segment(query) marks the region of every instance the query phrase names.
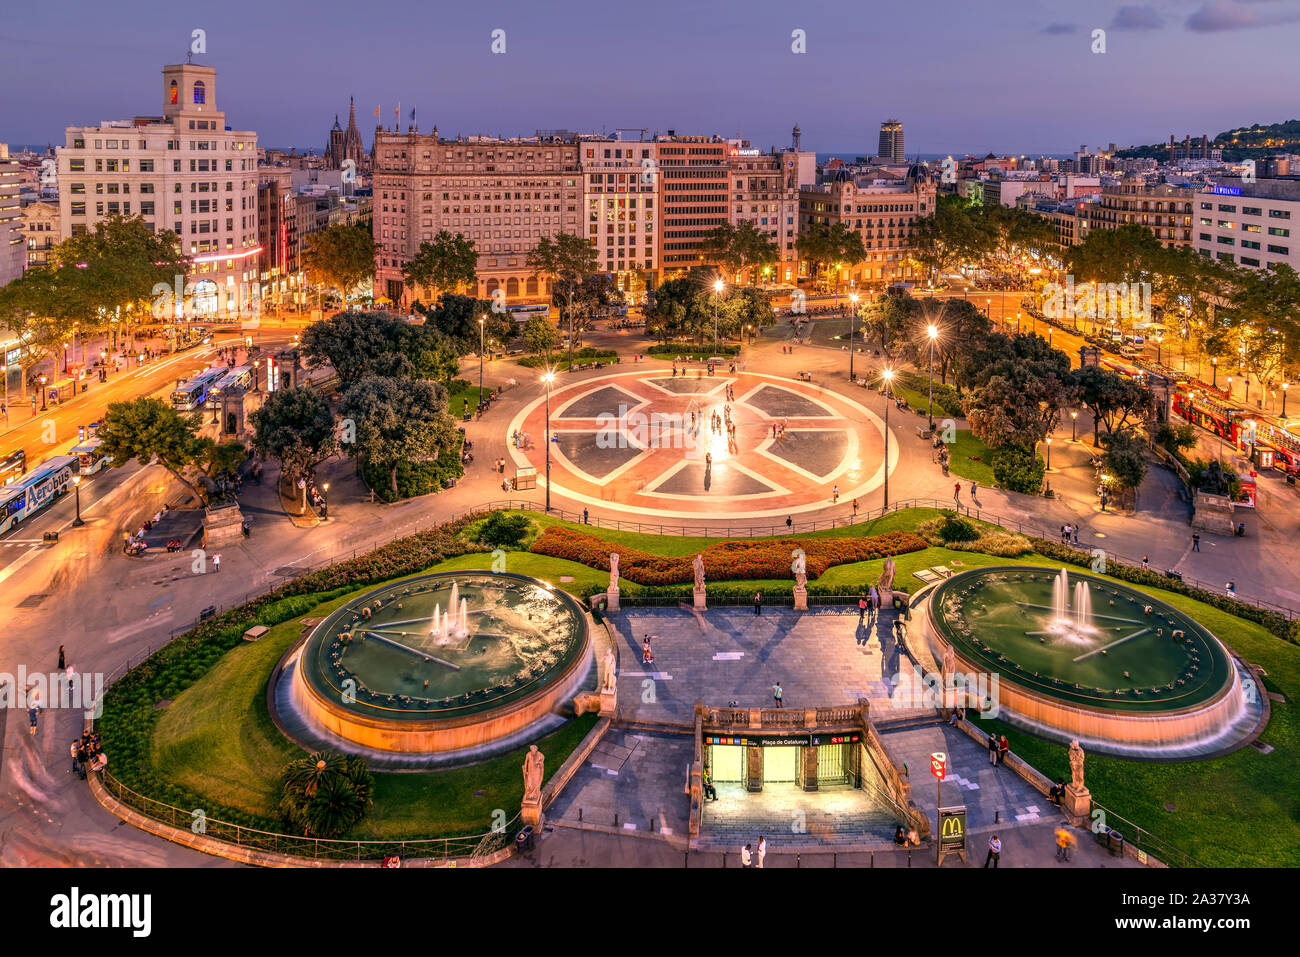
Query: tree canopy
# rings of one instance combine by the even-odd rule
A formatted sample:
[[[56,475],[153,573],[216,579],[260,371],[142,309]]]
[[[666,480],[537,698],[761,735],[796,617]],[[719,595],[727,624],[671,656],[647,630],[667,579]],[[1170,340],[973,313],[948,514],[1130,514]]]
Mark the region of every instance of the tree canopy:
[[[301,258],[304,271],[313,283],[338,290],[346,307],[349,295],[366,279],[374,275],[376,248],[371,228],[367,223],[346,224],[340,223],[307,236]]]

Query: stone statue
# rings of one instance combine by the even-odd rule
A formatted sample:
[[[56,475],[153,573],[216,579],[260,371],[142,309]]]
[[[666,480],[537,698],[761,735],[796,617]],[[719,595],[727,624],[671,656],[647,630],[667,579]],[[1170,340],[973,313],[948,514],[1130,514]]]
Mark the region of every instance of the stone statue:
[[[611,648],[606,651],[604,658],[604,682],[602,688],[602,693],[613,693],[616,688],[616,656],[614,650]]]
[[[942,674],[946,677],[952,676],[955,671],[955,654],[953,646],[949,645],[945,647],[942,664]]]
[[[806,571],[803,565],[801,564],[795,574],[795,587],[798,589],[806,589],[807,578]]]
[[[618,591],[619,573],[619,557],[618,553],[611,553],[609,557],[610,574],[609,585],[609,590],[614,591]]]
[[[523,765],[523,773],[525,788],[523,800],[523,804],[539,804],[541,799],[541,790],[544,773],[544,754],[538,750],[537,745],[530,745],[529,751],[525,758]]]
[[[696,591],[704,591],[705,587],[705,571],[702,556],[698,553],[693,562],[694,576],[694,587]]]
[[[1085,754],[1077,739],[1073,739],[1069,746],[1069,761],[1071,769],[1073,788],[1078,791],[1085,790],[1084,777],[1084,764]]]

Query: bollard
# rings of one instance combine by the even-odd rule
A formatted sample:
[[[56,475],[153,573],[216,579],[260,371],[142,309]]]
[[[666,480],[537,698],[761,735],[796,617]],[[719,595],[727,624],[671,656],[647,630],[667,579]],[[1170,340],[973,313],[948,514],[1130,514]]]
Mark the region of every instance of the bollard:
[[[798,870],[801,866],[801,854],[797,853],[796,856],[796,867]]]
[[[618,813],[616,812],[614,816],[614,826],[616,829],[619,825],[618,817]]]
[[[583,819],[583,810],[580,806],[579,811],[579,822],[581,823]]]
[[[995,810],[995,823],[1000,823],[1000,810]]]

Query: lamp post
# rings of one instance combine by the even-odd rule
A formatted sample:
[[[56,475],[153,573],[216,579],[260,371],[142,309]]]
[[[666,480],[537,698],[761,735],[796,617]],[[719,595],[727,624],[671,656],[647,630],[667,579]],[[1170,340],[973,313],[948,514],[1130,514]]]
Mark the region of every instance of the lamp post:
[[[1218,361],[1216,356],[1211,358],[1213,372],[1212,387],[1217,388],[1217,367]]]
[[[41,388],[41,411],[46,411],[46,391],[45,387],[47,382],[47,376],[43,374],[39,377],[39,381]]]
[[[721,278],[717,278],[713,284],[715,307],[714,353],[717,353],[718,337],[718,310],[719,296],[724,286],[724,282]]]
[[[1017,325],[1017,335],[1021,334],[1021,313],[1017,311],[1016,315]]]
[[[1072,427],[1072,442],[1077,441],[1077,421],[1078,411],[1071,411]]]
[[[1050,458],[1053,439],[1052,436],[1047,436],[1046,440],[1047,446],[1046,467],[1046,471],[1050,472],[1051,470]]]
[[[480,368],[479,387],[476,416],[481,419],[483,398],[484,342],[483,341],[486,315],[479,317],[480,335]]]
[[[1231,402],[1231,396],[1233,376],[1228,376],[1226,382],[1226,388],[1228,399]]]
[[[329,483],[325,482],[322,486],[322,506],[321,510],[323,519],[328,517],[328,501],[327,496],[329,489]]]
[[[81,476],[77,475],[72,477],[76,498],[76,516],[74,522],[72,523],[73,527],[82,527],[85,523],[81,517],[80,506],[80,492]]]
[[[991,298],[986,298],[986,317],[991,323]]]
[[[1162,365],[1162,350],[1163,336],[1156,336],[1157,346],[1157,365]]]
[[[1289,388],[1289,383],[1283,382],[1281,387],[1283,395],[1281,413],[1281,417],[1285,420],[1286,412],[1286,404],[1287,392]],[[1285,427],[1285,421],[1281,424]]]
[[[932,323],[927,326],[927,335],[929,342],[929,392],[928,415],[928,429],[933,432],[933,373],[934,351],[938,333],[938,327]]]
[[[849,320],[850,318],[850,381],[854,382],[854,363],[856,315],[856,307],[859,295],[855,292],[851,292],[849,296],[851,304]]]
[[[889,449],[889,405],[891,398],[891,384],[894,373],[892,369],[886,368],[882,373],[886,388],[885,423],[884,482],[883,486],[884,500],[884,509],[888,508]]]
[[[1105,474],[1101,474],[1100,506],[1102,512],[1106,512],[1106,507],[1107,496],[1106,489],[1106,483],[1110,477]]]
[[[554,372],[549,370],[541,377],[547,388],[546,415],[546,436],[545,459],[546,499],[545,508],[548,513],[551,509],[550,498],[551,491],[549,478],[550,470],[550,409],[551,385],[554,379]]]

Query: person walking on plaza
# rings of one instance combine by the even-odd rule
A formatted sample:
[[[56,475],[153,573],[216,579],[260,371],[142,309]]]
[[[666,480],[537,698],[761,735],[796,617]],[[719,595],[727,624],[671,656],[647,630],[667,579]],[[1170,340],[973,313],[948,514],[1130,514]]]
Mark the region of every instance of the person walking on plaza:
[[[1056,859],[1060,861],[1069,862],[1071,848],[1075,846],[1075,839],[1073,835],[1063,827],[1055,829],[1055,837],[1057,849]]]
[[[1228,581],[1226,584],[1226,588],[1227,596],[1231,598],[1235,598],[1235,583],[1232,581]]]
[[[998,757],[998,742],[997,737],[990,732],[988,740],[988,744],[989,760],[991,765],[996,765]]]
[[[792,528],[792,516],[788,515],[785,523],[788,530]]]
[[[878,590],[874,584],[869,588],[870,605],[873,612],[879,611],[880,606],[880,596]]]
[[[220,562],[221,558],[219,554],[214,554],[212,560],[213,568],[214,572],[219,572],[220,568]]]
[[[1149,557],[1144,554],[1142,561],[1142,566],[1143,570],[1149,570]]]
[[[783,690],[779,681],[778,681],[773,685],[772,689],[774,701],[774,707],[778,708],[782,708]]]
[[[858,512],[859,508],[859,504],[856,498],[852,500],[852,511],[854,519],[856,519]]]
[[[833,503],[838,503],[838,484],[833,485],[832,499]]]
[[[1005,758],[1009,750],[1009,742],[1005,735],[1002,735],[999,740],[998,745],[998,764],[1004,763]]]
[[[973,501],[977,498],[978,483],[972,480],[970,488],[970,495]]]
[[[654,658],[651,649],[650,640],[650,636],[647,634],[644,639],[642,648],[643,658],[643,664],[653,664]]]
[[[1200,552],[1200,537],[1199,533],[1194,533],[1192,537],[1192,551],[1196,552]]]
[[[865,618],[868,606],[868,603],[865,597],[860,597],[859,602],[860,615],[859,620],[860,625],[864,623]]]
[[[752,868],[753,866],[751,850],[751,845],[747,843],[744,846],[741,851],[742,868]]]
[[[755,616],[761,616],[762,600],[761,591],[755,593],[753,601],[754,613]]]
[[[1079,544],[1078,535],[1079,529],[1076,523],[1076,525],[1071,526],[1071,531],[1073,544],[1077,546]]]
[[[993,869],[998,869],[998,864],[1002,847],[1002,843],[996,834],[993,834],[988,843],[988,851],[984,865],[985,868],[990,868],[990,862]]]
[[[961,486],[960,482],[954,483],[954,500],[957,505],[960,506],[960,496]]]
[[[588,510],[584,507],[583,514],[583,525],[589,524]]]
[[[64,646],[61,644],[58,649],[58,668],[60,671],[64,670],[66,666]]]
[[[760,836],[757,846],[757,868],[761,870],[764,866],[764,862],[767,851],[766,846],[766,841],[764,836]]]

